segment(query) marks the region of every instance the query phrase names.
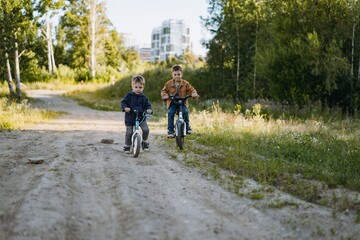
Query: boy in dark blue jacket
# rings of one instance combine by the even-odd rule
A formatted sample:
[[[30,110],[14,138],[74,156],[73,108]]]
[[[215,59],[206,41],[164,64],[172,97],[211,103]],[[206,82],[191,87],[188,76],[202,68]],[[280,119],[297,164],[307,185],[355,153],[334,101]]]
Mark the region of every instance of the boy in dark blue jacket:
[[[125,110],[125,124],[126,128],[125,141],[124,152],[130,153],[131,138],[135,124],[135,115],[133,110],[138,110],[141,117],[144,111],[149,114],[153,113],[152,107],[147,97],[142,93],[144,89],[145,85],[145,81],[144,77],[140,75],[137,75],[132,78],[132,91],[125,96],[121,102],[121,107],[124,112]],[[149,128],[146,119],[140,123],[140,127],[142,130],[142,136],[143,140],[142,145],[143,150],[149,150],[149,143],[145,141],[148,139],[149,133]]]

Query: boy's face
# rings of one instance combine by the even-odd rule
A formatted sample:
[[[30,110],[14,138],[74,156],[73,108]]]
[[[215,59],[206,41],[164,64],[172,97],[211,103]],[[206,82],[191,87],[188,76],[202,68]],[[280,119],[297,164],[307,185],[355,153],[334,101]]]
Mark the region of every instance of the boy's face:
[[[173,71],[172,73],[173,79],[177,81],[181,80],[182,76],[182,72],[180,71]]]
[[[133,83],[132,86],[133,91],[137,94],[139,94],[143,92],[144,88],[143,84],[139,83]]]

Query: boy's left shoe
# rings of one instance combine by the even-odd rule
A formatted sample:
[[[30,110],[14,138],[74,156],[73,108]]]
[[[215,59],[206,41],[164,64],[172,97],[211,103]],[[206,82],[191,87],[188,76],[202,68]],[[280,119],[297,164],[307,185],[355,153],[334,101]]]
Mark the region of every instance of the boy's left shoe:
[[[128,154],[130,153],[130,146],[124,146],[123,149],[124,152]]]
[[[142,149],[145,150],[149,150],[149,143],[147,142],[142,142]]]
[[[192,133],[192,129],[190,128],[188,128],[186,132],[187,134],[191,134]]]

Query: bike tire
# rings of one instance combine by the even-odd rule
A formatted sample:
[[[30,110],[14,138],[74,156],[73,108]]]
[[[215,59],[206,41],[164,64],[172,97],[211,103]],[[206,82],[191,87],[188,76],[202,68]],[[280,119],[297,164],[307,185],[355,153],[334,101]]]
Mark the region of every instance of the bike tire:
[[[178,147],[182,150],[184,146],[184,124],[180,123],[177,123],[176,126],[177,130],[176,139],[176,143]]]
[[[132,145],[133,143],[132,149],[133,155],[135,158],[138,157],[139,153],[140,153],[141,143],[141,137],[137,132],[134,136],[134,139]]]

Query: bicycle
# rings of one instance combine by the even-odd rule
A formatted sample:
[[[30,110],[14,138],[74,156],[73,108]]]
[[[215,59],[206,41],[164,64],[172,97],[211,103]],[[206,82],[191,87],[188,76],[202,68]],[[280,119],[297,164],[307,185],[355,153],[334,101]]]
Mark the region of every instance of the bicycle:
[[[131,146],[130,150],[133,154],[134,157],[137,158],[140,152],[142,140],[142,134],[140,131],[139,127],[142,122],[147,118],[150,118],[151,116],[145,112],[144,111],[143,116],[141,120],[140,119],[138,110],[131,110],[136,114],[135,123],[135,129],[132,135],[131,140]]]
[[[177,106],[177,112],[176,110],[177,119],[175,125],[175,138],[177,146],[182,150],[184,146],[185,138],[187,134],[187,128],[185,120],[183,117],[183,108],[185,105],[187,98],[191,97],[193,96],[189,96],[181,97],[174,95],[176,96],[171,96],[169,97],[173,103]]]

